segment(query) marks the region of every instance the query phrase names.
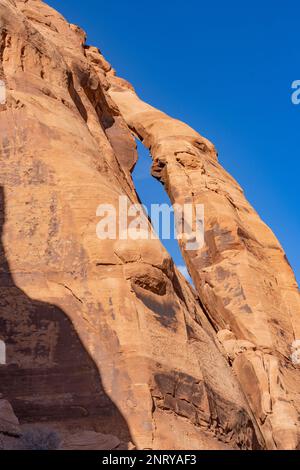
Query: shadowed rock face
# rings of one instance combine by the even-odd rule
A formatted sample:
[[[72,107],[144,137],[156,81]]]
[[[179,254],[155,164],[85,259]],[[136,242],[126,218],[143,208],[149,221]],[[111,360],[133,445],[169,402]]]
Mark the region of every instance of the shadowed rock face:
[[[1,238],[5,223],[5,201],[3,189],[0,189],[0,337],[6,347],[5,364],[0,365],[0,374],[1,394],[8,398],[14,410],[23,423],[42,421],[58,421],[62,418],[75,420],[83,418],[88,422],[98,420],[107,432],[112,431],[125,440],[130,441],[130,434],[125,421],[117,408],[104,391],[98,369],[82,344],[68,316],[57,306],[31,299],[19,288],[15,285],[3,247]],[[6,419],[0,409],[0,418]]]
[[[289,361],[288,345],[297,337],[297,311],[299,299],[296,285],[278,242],[245,200],[238,185],[218,164],[213,146],[190,128],[140,101],[129,84],[117,76],[98,49],[85,45],[85,33],[39,0],[2,0],[0,6],[1,43],[0,48],[0,77],[7,86],[7,103],[0,106],[0,183],[3,187],[0,303],[0,339],[6,340],[8,363],[0,366],[0,393],[13,404],[17,415],[25,421],[60,420],[62,426],[70,419],[92,416],[106,425],[104,432],[117,427],[140,448],[171,449],[214,449],[297,448],[298,372]],[[163,182],[173,202],[204,202],[206,217],[206,244],[202,251],[187,252],[183,243],[181,247],[197,290],[193,291],[175,267],[169,255],[158,240],[99,240],[96,236],[96,210],[100,203],[118,205],[119,196],[127,196],[133,204],[139,201],[130,175],[137,158],[133,132],[150,148],[153,158],[153,175]]]

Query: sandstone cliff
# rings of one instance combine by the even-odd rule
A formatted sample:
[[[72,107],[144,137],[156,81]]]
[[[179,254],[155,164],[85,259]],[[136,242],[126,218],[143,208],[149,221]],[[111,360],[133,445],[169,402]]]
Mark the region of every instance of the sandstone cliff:
[[[171,118],[140,100],[127,82],[119,78],[97,48],[86,45],[84,32],[39,0],[0,0],[0,78],[6,85],[7,101],[0,106],[1,154],[0,335],[6,346],[6,365],[0,365],[0,392],[11,404],[21,423],[52,422],[64,429],[75,428],[86,432],[99,431],[130,447],[162,449],[289,449],[299,447],[300,372],[290,358],[292,342],[300,336],[300,304],[298,286],[283,251],[275,237],[246,200],[240,187],[219,164],[213,145],[185,124]],[[181,248],[197,292],[185,281],[159,240],[99,240],[96,236],[96,209],[101,202],[118,206],[118,196],[126,195],[133,203],[139,202],[131,176],[137,157],[134,137],[138,137],[150,150],[153,160],[152,174],[162,182],[173,203],[203,203],[205,207],[205,245],[201,250],[188,251],[183,240]]]

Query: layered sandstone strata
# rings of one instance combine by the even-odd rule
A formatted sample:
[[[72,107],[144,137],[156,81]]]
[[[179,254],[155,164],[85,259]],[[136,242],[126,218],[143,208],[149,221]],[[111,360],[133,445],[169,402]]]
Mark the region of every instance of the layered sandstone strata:
[[[0,392],[9,400],[21,422],[60,421],[62,425],[74,420],[87,432],[100,431],[139,448],[165,449],[294,448],[298,447],[299,372],[289,357],[291,344],[298,336],[299,294],[292,272],[276,239],[247,202],[239,186],[218,164],[214,147],[196,132],[141,101],[127,82],[116,77],[115,72],[97,49],[86,45],[84,32],[39,0],[0,0],[1,43],[0,48],[0,78],[6,84],[7,102],[0,106],[1,155],[0,338],[6,345],[6,365],[0,365]],[[181,247],[197,291],[193,290],[180,274],[159,240],[99,240],[96,235],[96,210],[100,203],[118,205],[119,196],[126,195],[133,204],[138,201],[131,175],[137,157],[134,136],[138,136],[150,149],[153,159],[153,175],[163,182],[172,202],[205,203],[206,244],[202,250],[188,252],[182,240]]]

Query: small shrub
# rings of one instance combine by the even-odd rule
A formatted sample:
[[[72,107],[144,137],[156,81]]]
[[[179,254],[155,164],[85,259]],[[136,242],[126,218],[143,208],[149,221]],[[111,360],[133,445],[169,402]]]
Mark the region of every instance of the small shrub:
[[[22,436],[22,443],[25,450],[55,450],[59,449],[61,443],[61,439],[59,434],[55,431],[50,429],[42,428],[34,428],[24,432]]]

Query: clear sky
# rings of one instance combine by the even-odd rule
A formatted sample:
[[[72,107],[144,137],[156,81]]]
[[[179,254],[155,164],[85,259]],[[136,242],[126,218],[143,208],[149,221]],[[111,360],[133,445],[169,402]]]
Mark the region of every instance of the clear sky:
[[[300,281],[299,242],[300,223],[299,210],[300,105],[293,105],[291,99],[291,85],[294,80],[300,80],[299,54],[300,50],[300,1],[256,0],[249,1],[227,0],[202,1],[198,0],[133,0],[129,1],[121,0],[48,0],[48,4],[59,10],[70,22],[77,23],[87,31],[89,44],[98,46],[120,75],[129,80],[143,99],[171,115],[184,121],[215,143],[221,164],[237,179],[244,189],[247,197],[267,224],[273,229],[283,246]],[[150,183],[145,171],[147,160],[145,151],[141,151],[142,159],[134,173],[141,199],[147,203],[165,201],[163,193],[156,182]],[[173,243],[167,246],[180,265],[180,258]]]

